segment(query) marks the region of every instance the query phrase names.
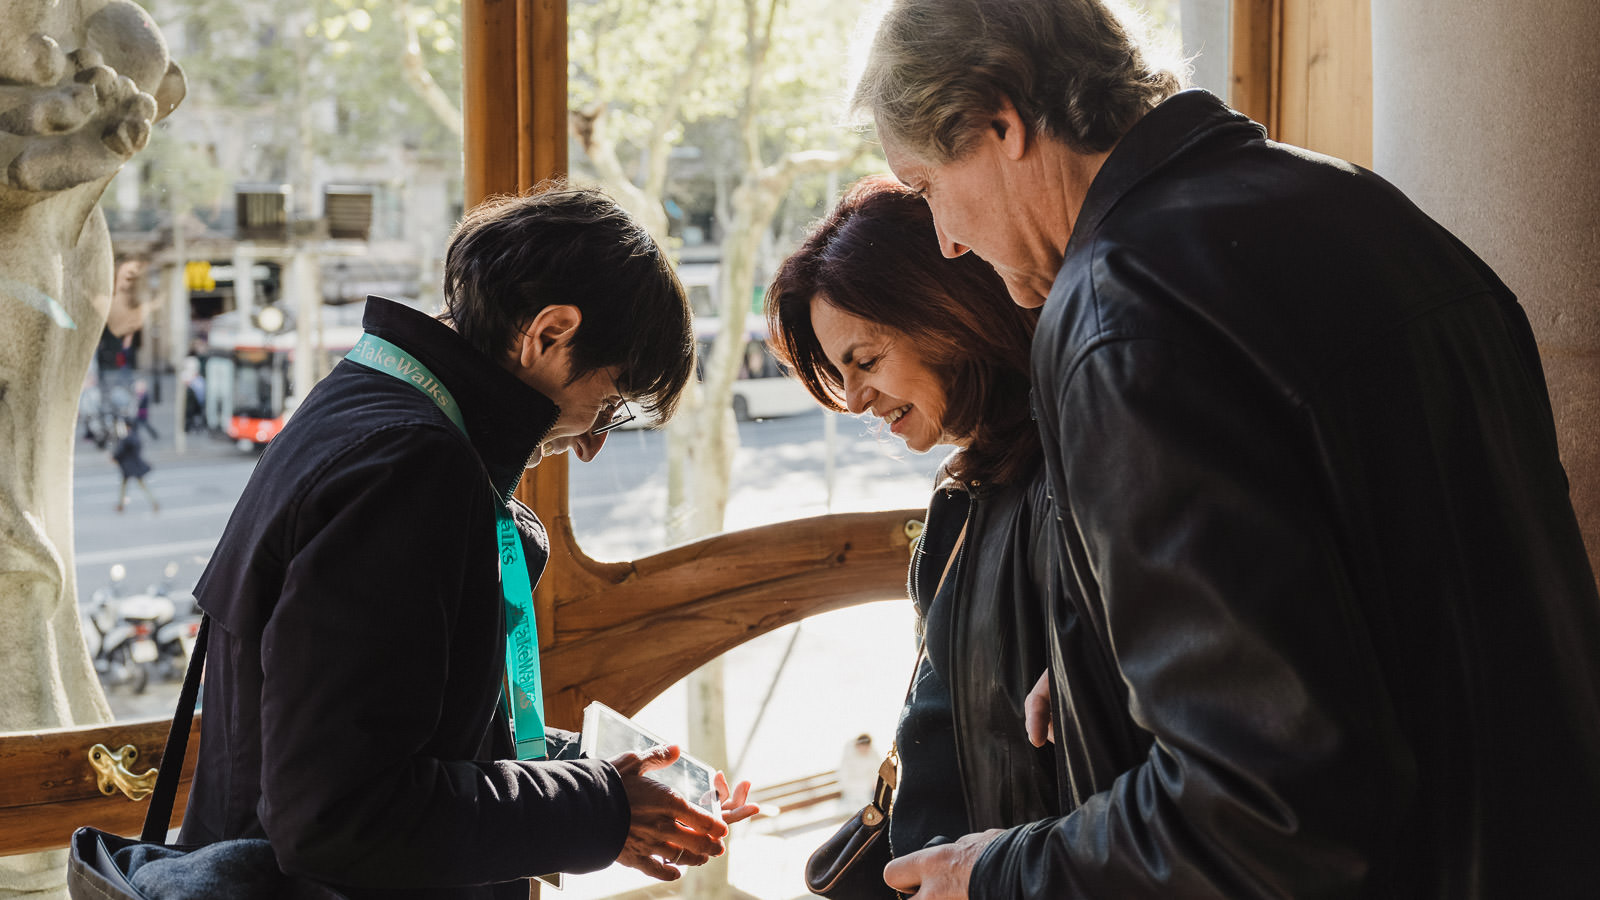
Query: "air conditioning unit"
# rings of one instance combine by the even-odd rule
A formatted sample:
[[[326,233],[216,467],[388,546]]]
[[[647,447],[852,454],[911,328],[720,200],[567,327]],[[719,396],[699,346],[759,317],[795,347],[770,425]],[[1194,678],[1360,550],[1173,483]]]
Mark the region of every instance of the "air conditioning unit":
[[[235,187],[237,239],[244,240],[278,242],[288,241],[289,225],[288,215],[291,187],[285,184],[239,184]]]
[[[327,235],[330,239],[367,240],[370,235],[373,211],[373,190],[370,186],[354,185],[327,185],[324,190],[324,215],[327,225]]]

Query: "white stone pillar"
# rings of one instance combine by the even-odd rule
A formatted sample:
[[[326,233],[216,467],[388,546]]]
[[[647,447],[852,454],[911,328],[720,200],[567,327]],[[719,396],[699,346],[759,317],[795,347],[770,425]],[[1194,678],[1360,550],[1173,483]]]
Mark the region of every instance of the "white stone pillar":
[[[235,245],[233,257],[233,279],[235,310],[237,312],[241,331],[253,327],[251,320],[256,307],[253,271],[256,260],[253,247],[249,242],[241,241]]]
[[[184,275],[183,259],[179,255],[165,274],[164,284],[167,295],[166,304],[167,310],[166,321],[168,337],[169,362],[173,373],[173,397],[174,419],[169,425],[173,430],[175,450],[181,455],[187,452],[187,393],[183,375],[185,363],[189,353],[191,312],[190,293]]]
[[[1374,167],[1482,256],[1517,294],[1533,324],[1550,388],[1563,459],[1592,562],[1600,572],[1600,166],[1592,157],[1600,136],[1600,7],[1594,0],[1451,0],[1373,0]]]
[[[318,380],[319,368],[317,358],[320,353],[321,304],[321,290],[317,264],[314,253],[302,244],[294,250],[285,282],[293,292],[286,300],[292,298],[296,325],[295,352],[292,367],[292,387],[290,394],[297,401],[304,398]]]

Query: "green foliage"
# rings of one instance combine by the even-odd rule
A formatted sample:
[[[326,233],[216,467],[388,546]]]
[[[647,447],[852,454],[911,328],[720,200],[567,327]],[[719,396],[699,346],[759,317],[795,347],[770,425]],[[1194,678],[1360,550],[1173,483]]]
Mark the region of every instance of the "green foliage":
[[[459,0],[322,0],[317,21],[309,29],[320,48],[319,75],[336,100],[338,127],[322,145],[335,158],[356,159],[398,139],[410,150],[428,156],[456,155],[460,153],[461,25]],[[403,75],[403,59],[410,48],[454,111],[454,122],[446,122],[435,108],[431,108]]]
[[[635,184],[642,184],[653,132],[660,128],[669,146],[688,150],[674,158],[663,193],[698,223],[710,213],[718,195],[732,189],[744,170],[737,120],[748,96],[752,100],[759,131],[760,164],[769,164],[790,151],[829,149],[850,151],[862,138],[842,124],[850,71],[850,37],[863,6],[856,0],[768,0],[753,4],[758,39],[769,11],[776,11],[771,47],[754,91],[746,94],[751,75],[747,50],[747,7],[743,0],[684,0],[665,4],[642,0],[574,0],[569,7],[569,89],[573,109],[588,111],[602,105],[619,160]],[[824,195],[827,183],[848,184],[849,174],[831,181],[821,175],[802,178],[784,205],[802,204],[811,215],[783,213],[776,222],[807,224],[833,197]],[[862,160],[857,170],[882,171],[882,161]],[[575,170],[584,171],[585,161],[579,153],[573,160]],[[674,90],[679,72],[691,75]]]
[[[303,127],[314,155],[337,161],[360,161],[400,146],[425,157],[459,155],[458,120],[453,128],[405,79],[402,65],[410,42],[405,23],[413,25],[419,59],[450,104],[459,109],[461,74],[460,47],[460,6],[458,0],[273,0],[160,0],[151,4],[152,15],[170,35],[188,79],[190,98],[174,117],[177,124],[201,110],[222,112],[233,120],[265,122],[284,147],[257,152],[261,171],[233,173],[239,180],[276,180],[282,178],[281,163]]]
[[[231,173],[224,171],[204,147],[185,140],[168,119],[157,125],[152,131],[149,143],[140,157],[136,157],[133,164],[137,164],[144,157],[161,161],[161,165],[151,165],[146,169],[145,190],[155,194],[149,205],[161,207],[169,206],[165,199],[175,194],[192,207],[215,207],[231,201],[230,191],[234,180]]]

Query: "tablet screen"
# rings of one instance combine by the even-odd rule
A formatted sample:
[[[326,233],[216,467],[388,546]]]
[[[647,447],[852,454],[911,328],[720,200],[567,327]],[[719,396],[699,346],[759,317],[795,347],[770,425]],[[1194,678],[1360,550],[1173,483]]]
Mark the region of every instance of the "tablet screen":
[[[642,728],[633,721],[598,701],[593,701],[586,707],[580,741],[581,750],[590,758],[607,760],[623,752],[648,750],[653,747],[671,743]],[[715,770],[687,754],[681,754],[672,765],[645,774],[667,785],[691,803],[702,807],[720,818],[720,804],[715,793],[714,780]]]

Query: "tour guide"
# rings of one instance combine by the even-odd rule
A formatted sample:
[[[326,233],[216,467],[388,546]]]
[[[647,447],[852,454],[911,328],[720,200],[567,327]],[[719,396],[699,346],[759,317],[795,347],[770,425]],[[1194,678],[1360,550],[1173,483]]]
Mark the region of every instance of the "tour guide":
[[[265,836],[285,872],[326,882],[352,897],[527,897],[525,878],[542,873],[592,871],[618,861],[665,881],[721,852],[726,825],[642,774],[674,760],[676,747],[595,759],[545,760],[531,591],[549,555],[544,528],[530,510],[509,498],[524,468],[570,448],[589,461],[635,401],[661,419],[669,417],[693,370],[693,336],[685,293],[652,239],[607,197],[594,191],[557,189],[533,196],[497,199],[471,211],[452,237],[445,261],[445,310],[437,320],[379,297],[368,300],[363,342],[316,387],[263,455],[195,592],[213,622],[208,650],[202,742],[181,840],[192,843]],[[550,730],[550,757],[570,754],[573,735]],[[725,806],[728,822],[749,816],[742,788]]]

